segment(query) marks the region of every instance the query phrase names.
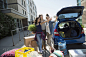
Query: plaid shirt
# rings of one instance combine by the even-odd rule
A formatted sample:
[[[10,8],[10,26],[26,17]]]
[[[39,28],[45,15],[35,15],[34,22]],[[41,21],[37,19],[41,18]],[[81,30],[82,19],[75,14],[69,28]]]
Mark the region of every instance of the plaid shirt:
[[[45,34],[42,32],[36,32],[35,37],[36,42],[37,40],[36,34],[37,36],[37,34],[41,34],[41,38],[45,41]]]

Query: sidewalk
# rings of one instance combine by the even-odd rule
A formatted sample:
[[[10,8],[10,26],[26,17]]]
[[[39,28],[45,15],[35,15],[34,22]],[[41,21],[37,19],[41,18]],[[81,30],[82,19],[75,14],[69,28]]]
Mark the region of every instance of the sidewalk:
[[[19,33],[18,33],[14,35],[13,34],[14,45],[16,46],[13,46],[12,37],[13,36],[6,37],[0,40],[0,56],[3,52],[16,48],[20,48],[24,45],[24,41],[23,36],[24,38],[23,31],[21,32],[20,33],[20,40],[22,41],[19,41]],[[29,33],[28,31],[26,31],[24,31],[24,33],[26,37],[27,35],[28,37]],[[27,32],[28,32],[28,34],[28,35],[27,34]]]

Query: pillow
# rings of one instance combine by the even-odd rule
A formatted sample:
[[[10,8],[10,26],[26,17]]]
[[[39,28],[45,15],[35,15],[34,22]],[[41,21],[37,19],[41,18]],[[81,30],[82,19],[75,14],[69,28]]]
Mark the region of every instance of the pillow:
[[[19,49],[20,48],[15,48],[17,49],[13,49],[3,53],[1,56],[2,57],[15,57],[15,51]]]

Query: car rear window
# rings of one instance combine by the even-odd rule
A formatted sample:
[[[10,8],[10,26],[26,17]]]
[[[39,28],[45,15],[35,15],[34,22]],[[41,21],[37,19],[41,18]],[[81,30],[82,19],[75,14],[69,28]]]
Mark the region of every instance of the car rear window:
[[[71,27],[71,28],[75,27],[79,27],[80,26],[76,23],[78,22],[73,22],[69,21],[71,22],[63,22],[59,24],[59,28],[64,28]]]

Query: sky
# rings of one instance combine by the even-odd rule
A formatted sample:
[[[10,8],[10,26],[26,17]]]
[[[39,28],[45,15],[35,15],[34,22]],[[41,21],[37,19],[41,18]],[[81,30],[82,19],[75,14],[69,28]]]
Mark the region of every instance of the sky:
[[[49,16],[53,18],[53,16],[55,16],[57,12],[61,9],[65,7],[73,6],[77,6],[77,0],[33,0],[37,8],[37,16],[40,14],[42,14],[44,19],[46,18],[46,14],[47,14],[51,15]]]

